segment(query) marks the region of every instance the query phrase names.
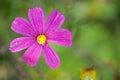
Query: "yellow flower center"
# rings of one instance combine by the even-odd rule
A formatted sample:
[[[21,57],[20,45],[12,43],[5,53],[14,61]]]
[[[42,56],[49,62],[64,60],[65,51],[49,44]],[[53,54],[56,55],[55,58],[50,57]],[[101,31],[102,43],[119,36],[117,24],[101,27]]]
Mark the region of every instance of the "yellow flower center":
[[[96,71],[92,69],[86,70],[80,69],[80,80],[94,80],[96,75]]]
[[[42,45],[45,44],[46,40],[46,36],[42,34],[40,35],[38,35],[37,38],[37,42]]]

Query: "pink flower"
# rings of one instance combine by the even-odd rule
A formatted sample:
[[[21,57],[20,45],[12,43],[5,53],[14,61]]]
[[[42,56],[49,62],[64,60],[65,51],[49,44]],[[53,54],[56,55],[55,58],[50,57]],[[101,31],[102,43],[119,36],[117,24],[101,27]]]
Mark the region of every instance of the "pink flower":
[[[63,15],[59,12],[56,10],[52,10],[48,17],[49,18],[45,21],[44,17],[44,13],[42,9],[40,8],[31,8],[30,10],[29,8],[28,15],[29,21],[21,17],[17,17],[12,23],[11,29],[15,32],[24,36],[25,37],[20,37],[13,40],[10,44],[10,51],[15,52],[17,52],[27,48],[27,49],[23,55],[22,57],[23,61],[29,65],[30,66],[35,66],[37,63],[40,56],[40,52],[42,51],[44,58],[45,61],[48,66],[53,69],[53,68],[57,68],[59,66],[60,62],[59,58],[56,53],[48,44],[48,42],[50,42],[63,46],[71,46],[72,44],[72,40],[71,36],[72,36],[70,31],[66,29],[57,29],[63,24],[64,20],[64,15]]]

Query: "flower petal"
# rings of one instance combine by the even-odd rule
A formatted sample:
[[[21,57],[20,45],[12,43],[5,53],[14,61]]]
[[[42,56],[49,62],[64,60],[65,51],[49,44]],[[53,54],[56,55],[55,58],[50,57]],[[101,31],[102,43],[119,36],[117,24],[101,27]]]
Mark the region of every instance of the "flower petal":
[[[33,37],[19,37],[21,38],[17,38],[11,41],[9,50],[13,52],[17,52],[22,50],[32,45],[34,42],[35,41]]]
[[[16,17],[18,18],[14,18],[16,19],[12,22],[11,29],[17,33],[21,34],[25,36],[28,36],[35,35],[35,33],[32,28],[31,25],[27,22],[28,21],[23,18],[19,17]]]
[[[45,61],[48,66],[53,69],[58,67],[60,63],[59,57],[57,55],[49,46],[43,46],[42,50]]]
[[[63,24],[65,17],[64,19],[64,15],[63,15],[59,12],[56,10],[52,10],[54,11],[50,11],[52,12],[50,13],[46,22],[46,23],[45,27],[46,25],[45,29],[46,27],[46,32],[52,30],[54,30],[61,26]]]
[[[72,35],[70,31],[66,29],[60,29],[62,30],[58,30],[53,32],[49,32],[47,36],[48,40],[49,41],[62,46],[71,46],[72,44]]]
[[[44,20],[44,13],[42,9],[43,8],[31,8],[30,10],[29,8],[28,15],[29,19],[32,25],[32,26],[37,33],[42,33],[43,32]]]
[[[32,67],[36,65],[40,56],[40,54],[41,46],[35,43],[36,44],[34,44],[29,48],[27,50],[23,55],[22,58],[25,63]]]

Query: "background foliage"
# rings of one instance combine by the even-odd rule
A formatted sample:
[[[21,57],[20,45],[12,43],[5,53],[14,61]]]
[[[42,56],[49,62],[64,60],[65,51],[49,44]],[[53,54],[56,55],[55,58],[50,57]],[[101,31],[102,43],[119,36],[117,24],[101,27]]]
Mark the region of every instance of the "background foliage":
[[[96,75],[96,80],[120,80],[120,8],[120,1],[118,0],[0,0],[0,80],[79,80],[79,70],[80,68],[87,69],[92,67],[96,70],[97,76]],[[20,36],[22,36],[17,34],[10,29],[11,24],[15,17],[20,16],[26,18],[27,18],[27,12],[30,7],[41,7],[44,9],[46,17],[52,9],[56,8],[59,11],[64,14],[66,19],[65,22],[62,27],[68,29],[72,32],[72,36],[73,44],[71,47],[66,47],[68,48],[58,46],[54,44],[50,44],[53,48],[58,54],[61,60],[61,64],[60,67],[54,70],[50,69],[45,63],[43,57],[44,56],[41,56],[37,65],[38,66],[36,66],[32,68],[28,66],[24,63],[22,62],[21,57],[24,52],[25,51],[22,51],[18,53],[13,54],[8,50],[10,41],[15,38]]]

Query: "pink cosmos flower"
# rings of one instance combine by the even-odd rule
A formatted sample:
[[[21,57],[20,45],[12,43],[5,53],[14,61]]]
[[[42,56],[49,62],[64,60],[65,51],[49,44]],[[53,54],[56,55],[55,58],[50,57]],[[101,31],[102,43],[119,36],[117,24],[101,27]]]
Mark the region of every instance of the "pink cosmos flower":
[[[48,17],[48,18],[45,22],[44,14],[43,10],[40,8],[31,8],[30,10],[29,8],[28,15],[29,21],[21,17],[18,17],[12,22],[11,29],[15,32],[24,36],[22,37],[17,38],[12,41],[11,40],[10,47],[10,51],[15,52],[17,52],[27,48],[27,49],[23,55],[22,58],[24,62],[30,66],[35,66],[37,63],[40,56],[40,52],[42,51],[44,59],[46,63],[49,67],[53,69],[53,68],[57,68],[59,66],[60,62],[59,58],[56,53],[48,44],[48,42],[50,42],[63,46],[71,46],[72,44],[72,40],[71,36],[72,36],[70,31],[66,29],[57,29],[63,24],[64,20],[64,15],[63,15],[59,12],[56,10],[52,10]]]

